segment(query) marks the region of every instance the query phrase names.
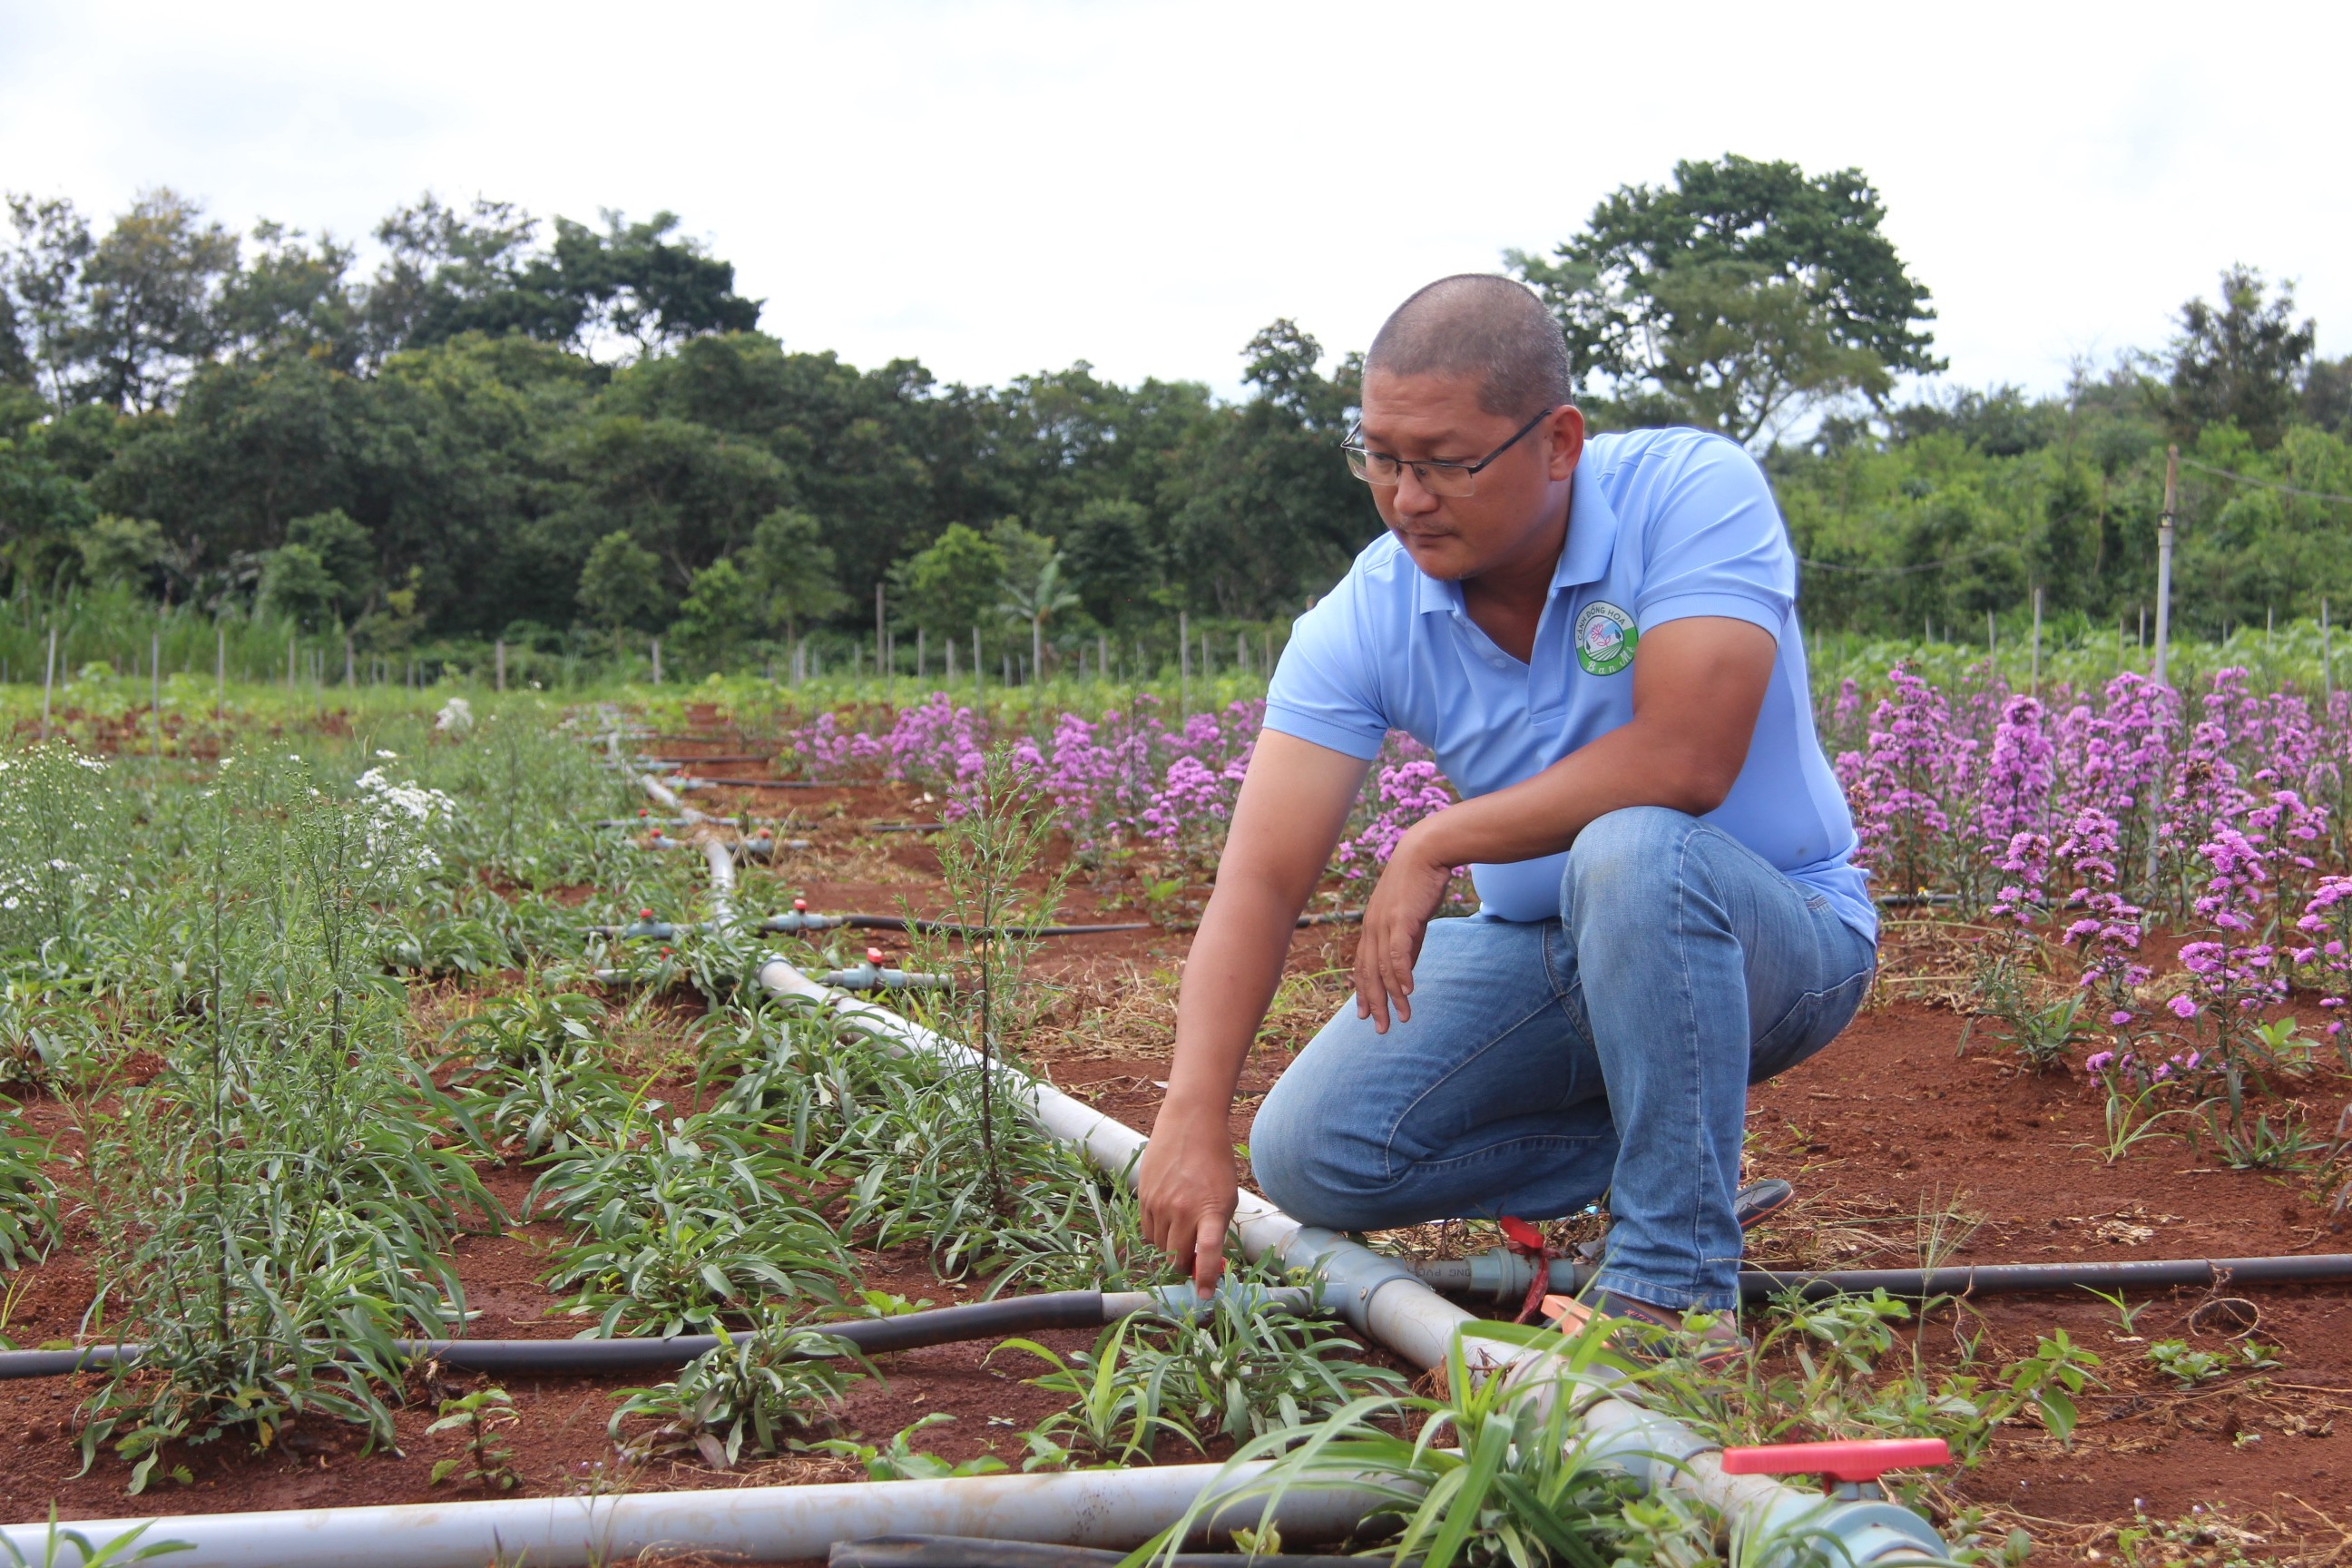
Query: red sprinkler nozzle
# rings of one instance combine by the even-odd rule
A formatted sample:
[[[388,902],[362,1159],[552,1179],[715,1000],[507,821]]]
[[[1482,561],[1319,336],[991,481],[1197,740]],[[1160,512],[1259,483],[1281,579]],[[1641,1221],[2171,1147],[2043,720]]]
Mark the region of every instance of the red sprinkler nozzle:
[[[1727,1474],[1819,1474],[1830,1482],[1876,1482],[1886,1469],[1945,1465],[1950,1462],[1949,1444],[1942,1437],[1820,1442],[1726,1447],[1721,1454],[1722,1469]]]
[[[866,958],[868,963],[877,967],[881,966],[884,962],[885,956],[881,949],[877,947],[869,947],[866,951]]]
[[[639,912],[640,921],[650,921],[655,918],[655,911],[648,908],[642,908]]]
[[[793,900],[792,908],[795,913],[806,913],[808,908],[806,900],[803,898],[797,898]]]
[[[649,816],[649,808],[640,807],[638,811],[638,816],[642,818]]]

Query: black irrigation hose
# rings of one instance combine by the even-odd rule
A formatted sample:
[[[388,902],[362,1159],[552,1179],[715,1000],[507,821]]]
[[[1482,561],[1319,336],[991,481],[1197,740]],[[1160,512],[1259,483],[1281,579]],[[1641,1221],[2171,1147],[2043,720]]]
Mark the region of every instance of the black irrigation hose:
[[[747,789],[820,789],[853,787],[849,781],[752,779],[715,778],[694,775],[677,782],[698,788],[718,787]]]
[[[901,1314],[894,1317],[808,1325],[805,1331],[848,1342],[868,1355],[1042,1330],[1101,1327],[1105,1320],[1103,1292],[1066,1290]],[[715,1334],[661,1338],[582,1340],[395,1340],[399,1354],[409,1360],[433,1359],[452,1369],[498,1373],[572,1373],[638,1372],[679,1366],[719,1345]],[[146,1347],[136,1344],[105,1344],[71,1350],[0,1352],[0,1381],[54,1376],[137,1362]]]
[[[773,760],[774,752],[755,753],[711,754],[689,757],[648,755],[641,754],[633,759],[637,763],[653,766],[683,767],[698,764],[709,765],[769,763]]]
[[[849,928],[904,931],[920,935],[962,937],[1002,935],[1019,938],[1043,938],[1148,930],[1154,929],[1150,921],[1095,924],[991,927],[956,921],[870,914],[851,914],[839,917]]]
[[[2058,1292],[2082,1288],[2114,1289],[2231,1285],[2352,1283],[2352,1253],[2227,1258],[2095,1261],[1955,1266],[1928,1270],[1894,1269],[1796,1272],[1743,1269],[1738,1277],[1743,1300],[1769,1300],[1793,1290],[1807,1300],[1883,1289],[1890,1296],[1913,1299],[1978,1294]],[[1431,1260],[1410,1266],[1433,1289],[1459,1294],[1471,1290],[1471,1260]],[[1551,1263],[1549,1284],[1555,1291],[1581,1290],[1595,1270],[1591,1265],[1560,1258]]]
[[[829,1553],[828,1568],[1111,1568],[1129,1554],[1115,1551],[1061,1545],[941,1535],[891,1535],[835,1542]],[[1250,1563],[1271,1568],[1363,1568],[1371,1560],[1361,1557],[1296,1555],[1253,1555],[1192,1552],[1151,1559],[1156,1563],[1173,1563],[1176,1568],[1242,1568]]]
[[[2060,1291],[2084,1287],[2107,1289],[2234,1285],[2352,1282],[2352,1253],[2233,1258],[2095,1261],[1948,1267],[1930,1270],[1906,1269],[1856,1270],[1808,1274],[1743,1271],[1739,1277],[1743,1300],[1767,1299],[1794,1289],[1807,1299],[1884,1289],[1891,1296],[1920,1297]]]

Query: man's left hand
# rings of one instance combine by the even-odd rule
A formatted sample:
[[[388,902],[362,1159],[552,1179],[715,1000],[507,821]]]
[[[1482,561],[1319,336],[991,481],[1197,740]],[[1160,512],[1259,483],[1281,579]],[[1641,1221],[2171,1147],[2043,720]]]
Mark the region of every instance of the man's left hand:
[[[1453,871],[1444,859],[1427,852],[1428,837],[1417,826],[1401,838],[1376,886],[1364,915],[1354,969],[1358,1016],[1373,1021],[1376,1034],[1388,1031],[1391,1007],[1398,1020],[1409,1021],[1414,969],[1427,926],[1441,903]]]

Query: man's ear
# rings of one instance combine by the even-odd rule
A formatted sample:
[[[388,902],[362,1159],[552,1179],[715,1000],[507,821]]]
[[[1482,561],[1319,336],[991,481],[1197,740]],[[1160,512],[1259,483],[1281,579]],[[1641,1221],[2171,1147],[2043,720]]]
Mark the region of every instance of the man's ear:
[[[1584,422],[1580,409],[1571,404],[1563,405],[1551,416],[1547,426],[1552,441],[1549,478],[1555,482],[1570,479],[1580,458],[1585,439]]]

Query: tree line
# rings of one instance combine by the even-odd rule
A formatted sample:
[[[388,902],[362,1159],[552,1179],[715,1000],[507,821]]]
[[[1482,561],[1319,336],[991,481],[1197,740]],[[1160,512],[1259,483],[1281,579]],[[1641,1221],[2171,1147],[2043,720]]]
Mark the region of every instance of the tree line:
[[[509,203],[419,200],[379,224],[372,271],[351,243],[266,222],[234,233],[182,195],[155,190],[101,224],[61,198],[8,197],[13,242],[0,258],[0,579],[18,604],[110,594],[221,619],[283,621],[385,658],[473,639],[591,655],[665,637],[677,661],[720,668],[816,639],[869,637],[877,606],[907,635],[1044,656],[1194,618],[1255,624],[1296,614],[1378,530],[1376,516],[1334,452],[1353,420],[1361,365],[1279,320],[1242,345],[1244,396],[1227,402],[1195,382],[1108,383],[1084,363],[984,387],[941,382],[912,359],[865,370],[760,331],[766,304],[738,293],[733,267],[667,214],[543,222]],[[1807,612],[1817,625],[1895,632],[2015,612],[2038,585],[2053,616],[2108,621],[2149,593],[2152,463],[2168,439],[2195,454],[2184,548],[2184,620],[2243,618],[2352,585],[2338,503],[2295,495],[2352,493],[2345,438],[2352,374],[2319,358],[2288,289],[2241,268],[2182,311],[2178,338],[2034,399],[2009,387],[1898,402],[1903,377],[1935,372],[1932,300],[1884,233],[1885,205],[1863,174],[1725,156],[1612,195],[1552,252],[1505,257],[1560,320],[1595,428],[1694,423],[1748,443],[1773,473],[1804,568]]]

